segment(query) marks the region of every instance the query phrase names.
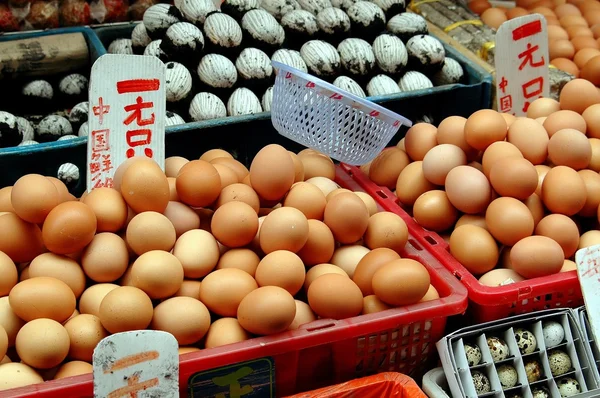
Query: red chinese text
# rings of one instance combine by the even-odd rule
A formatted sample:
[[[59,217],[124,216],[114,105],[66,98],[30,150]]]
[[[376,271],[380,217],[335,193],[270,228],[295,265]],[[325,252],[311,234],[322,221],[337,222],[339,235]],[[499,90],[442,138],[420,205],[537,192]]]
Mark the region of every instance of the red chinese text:
[[[153,157],[153,153],[152,149],[148,147],[152,142],[152,127],[155,122],[155,115],[153,111],[154,103],[151,101],[145,101],[141,95],[138,95],[133,104],[126,105],[124,109],[129,115],[123,120],[123,124],[131,129],[126,132],[126,142],[129,147],[126,152],[126,157],[130,158],[136,155],[136,147],[143,151],[144,155],[151,158]],[[117,90],[120,94],[131,93],[141,93],[151,91],[155,91],[159,89],[160,83],[159,79],[135,79],[131,80],[117,82]],[[134,127],[146,127],[140,129]]]
[[[544,80],[541,76],[533,79],[527,82],[522,85],[522,91],[525,101],[524,100],[523,112],[526,112],[531,102],[536,99],[541,97],[543,90]]]
[[[523,59],[519,67],[519,70],[523,70],[525,66],[529,65],[534,68],[540,67],[545,65],[545,60],[543,55],[539,61],[534,61],[534,53],[539,49],[539,45],[532,46],[529,42],[527,45],[527,49],[518,55],[518,59]]]
[[[104,115],[109,113],[110,109],[110,105],[104,105],[102,96],[98,100],[98,105],[92,107],[93,113],[94,115],[98,117],[99,124],[102,125],[104,120]]]
[[[511,95],[507,95],[500,98],[500,112],[506,113],[511,111],[512,109],[512,97]]]
[[[88,167],[91,178],[93,184],[93,188],[108,187],[113,187],[113,179],[105,175],[113,169],[111,158],[109,142],[109,135],[110,131],[106,128],[101,130],[93,130],[90,135],[92,150],[91,159]]]

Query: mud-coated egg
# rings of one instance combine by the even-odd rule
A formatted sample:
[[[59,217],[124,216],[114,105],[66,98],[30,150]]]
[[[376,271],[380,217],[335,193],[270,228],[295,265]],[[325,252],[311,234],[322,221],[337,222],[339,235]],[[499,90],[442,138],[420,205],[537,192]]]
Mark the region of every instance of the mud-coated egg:
[[[480,395],[487,393],[491,391],[491,385],[489,380],[487,376],[482,373],[478,371],[474,371],[472,374],[472,378],[475,388],[477,394]]]
[[[532,353],[536,350],[537,346],[537,342],[535,337],[533,333],[525,329],[519,328],[514,332],[517,345],[522,355],[524,355]]]
[[[500,366],[496,369],[498,377],[503,388],[504,389],[508,389],[514,387],[517,383],[518,379],[518,375],[516,370],[513,366],[506,364]]]
[[[502,339],[497,337],[488,337],[487,342],[490,353],[494,362],[498,362],[503,360],[507,358],[510,352],[508,344]]]
[[[563,340],[565,336],[564,330],[562,326],[559,322],[553,321],[543,322],[542,331],[546,347],[551,348],[556,346],[560,344]]]
[[[572,366],[571,360],[568,354],[563,351],[559,350],[553,350],[548,355],[548,359],[551,372],[554,377],[559,376],[564,374],[570,371]]]

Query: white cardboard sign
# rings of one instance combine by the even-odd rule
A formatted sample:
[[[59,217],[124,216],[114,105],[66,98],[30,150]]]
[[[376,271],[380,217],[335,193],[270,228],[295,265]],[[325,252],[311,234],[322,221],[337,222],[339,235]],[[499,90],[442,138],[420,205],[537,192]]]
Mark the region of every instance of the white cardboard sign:
[[[114,334],[100,341],[93,353],[93,372],[94,398],[179,398],[179,366],[178,343],[174,336],[167,332],[146,330],[142,330]]]
[[[589,320],[594,338],[597,343],[600,336],[600,245],[596,245],[578,250],[575,257],[578,275],[587,311],[588,320]]]
[[[87,191],[101,187],[112,187],[114,173],[117,167],[127,159],[134,156],[145,156],[153,159],[164,169],[164,139],[166,104],[165,89],[165,65],[158,58],[149,56],[107,54],[100,57],[92,66],[89,96],[89,112],[88,123],[89,129],[87,159]]]
[[[549,61],[547,27],[545,18],[539,14],[532,14],[507,21],[500,26],[496,33],[495,54],[496,86],[497,108],[499,112],[511,114],[515,116],[525,116],[529,105],[535,100],[542,97],[548,97],[550,90],[548,72]]]

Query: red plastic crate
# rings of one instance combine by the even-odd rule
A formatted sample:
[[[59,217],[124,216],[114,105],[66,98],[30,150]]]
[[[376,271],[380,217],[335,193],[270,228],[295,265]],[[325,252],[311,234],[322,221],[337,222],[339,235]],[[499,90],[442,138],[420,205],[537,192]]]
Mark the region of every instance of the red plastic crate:
[[[498,287],[490,287],[480,284],[476,278],[450,254],[448,244],[437,233],[423,229],[400,205],[396,196],[390,189],[376,185],[357,167],[342,164],[341,167],[368,193],[375,198],[379,205],[385,209],[400,214],[407,224],[410,233],[418,242],[438,259],[453,275],[465,285],[468,291],[469,307],[469,314],[475,323],[481,323],[504,318],[509,316],[541,310],[566,307],[576,308],[584,304],[583,298],[576,271],[556,274],[545,277],[536,278]]]
[[[467,291],[434,256],[422,247],[414,237],[410,236],[402,257],[414,259],[422,263],[429,271],[432,285],[439,291],[440,299],[343,320],[320,320],[304,325],[300,329],[272,336],[255,338],[241,343],[181,355],[180,368],[180,394],[185,397],[189,378],[198,372],[269,356],[274,359],[276,391],[278,397],[315,389],[380,372],[399,372],[417,379],[434,364],[437,356],[435,344],[444,334],[447,317],[464,313],[467,306]],[[76,398],[93,396],[93,384],[91,374],[43,383],[0,393],[0,397]],[[338,167],[336,181],[342,187],[357,191],[363,190],[351,177]]]

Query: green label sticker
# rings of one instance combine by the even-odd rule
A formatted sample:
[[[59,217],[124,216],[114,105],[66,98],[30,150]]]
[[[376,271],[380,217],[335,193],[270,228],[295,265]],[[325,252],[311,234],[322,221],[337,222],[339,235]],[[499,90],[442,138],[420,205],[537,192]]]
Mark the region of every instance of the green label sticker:
[[[243,362],[228,366],[210,370],[199,372],[190,377],[188,383],[188,387],[189,397],[204,398],[270,398],[275,397],[275,377],[274,362],[271,356],[259,359]]]

